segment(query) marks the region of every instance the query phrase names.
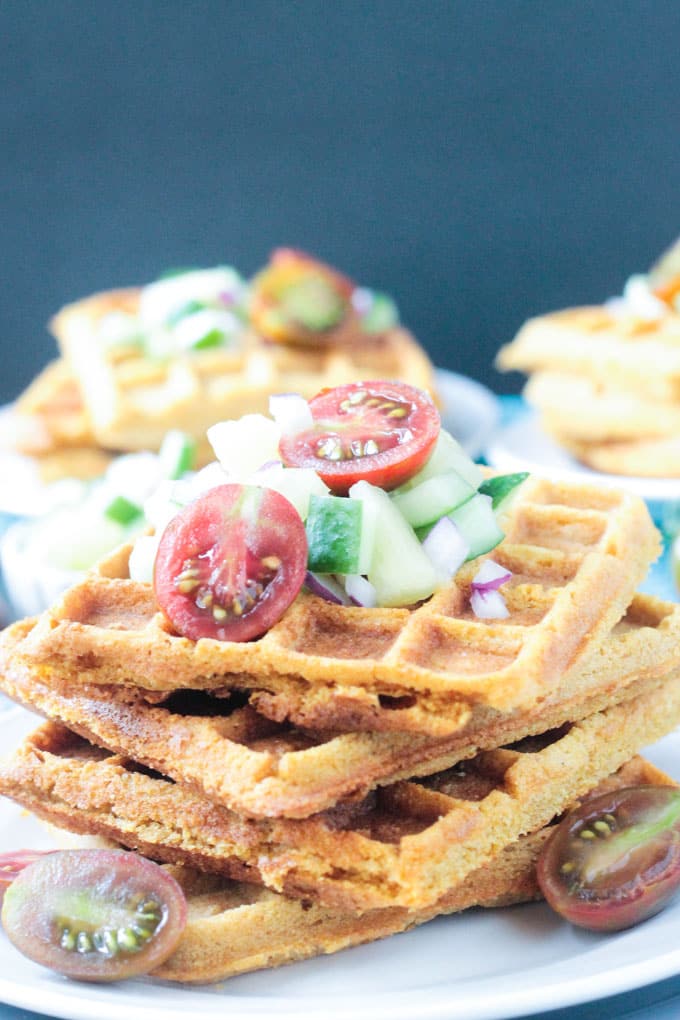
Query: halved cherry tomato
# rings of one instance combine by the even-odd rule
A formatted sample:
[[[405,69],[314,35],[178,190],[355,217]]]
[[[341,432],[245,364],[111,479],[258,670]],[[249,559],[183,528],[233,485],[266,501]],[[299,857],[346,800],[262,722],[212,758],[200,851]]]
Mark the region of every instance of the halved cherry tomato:
[[[46,851],[23,849],[0,854],[0,903],[5,891],[17,877],[22,870],[51,851]]]
[[[285,248],[274,251],[268,266],[255,276],[252,282],[250,313],[254,328],[268,339],[285,343],[318,343],[324,334],[337,328],[354,311],[350,300],[355,286],[349,279],[325,264],[300,251]]]
[[[354,383],[322,391],[309,402],[315,424],[313,428],[295,435],[282,437],[279,448],[284,464],[293,467],[313,468],[336,494],[345,494],[354,483],[362,479],[387,490],[395,488],[407,480],[421,468],[432,451],[440,430],[440,416],[430,397],[418,389],[399,382],[374,381],[363,383]]]
[[[627,928],[657,913],[680,887],[680,789],[668,786],[641,786],[616,790],[591,797],[562,821],[543,849],[537,864],[538,881],[548,903],[559,913],[575,925],[595,930],[612,931]]]
[[[9,939],[18,950],[34,961],[75,979],[99,982],[107,982],[149,972],[167,959],[177,947],[187,921],[187,905],[183,889],[172,876],[158,865],[136,854],[120,850],[66,850],[46,854],[22,870],[6,892],[2,912],[2,924]]]
[[[245,641],[261,635],[277,622],[299,592],[306,574],[307,548],[305,529],[300,516],[288,500],[273,490],[248,485],[226,484],[210,490],[184,508],[168,525],[161,538],[155,564],[154,585],[158,602],[177,632],[191,639],[210,638],[233,641]]]

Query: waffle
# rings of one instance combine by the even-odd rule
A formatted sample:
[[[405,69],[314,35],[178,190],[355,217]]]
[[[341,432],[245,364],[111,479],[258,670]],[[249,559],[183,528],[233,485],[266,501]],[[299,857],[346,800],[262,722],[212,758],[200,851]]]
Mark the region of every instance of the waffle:
[[[584,442],[557,434],[554,437],[579,460],[598,471],[622,475],[661,478],[680,478],[680,432],[673,436],[624,441],[599,442]]]
[[[519,370],[525,372],[548,370],[583,376],[591,380],[629,389],[647,399],[674,402],[680,401],[680,315],[672,314],[653,320],[615,314],[604,307],[586,307],[569,309],[531,319],[523,326],[513,341],[501,349],[497,358],[497,366],[502,370]]]
[[[636,497],[587,486],[528,479],[505,523],[506,539],[491,555],[515,574],[504,590],[511,615],[500,622],[477,619],[469,607],[470,584],[480,559],[465,566],[450,585],[414,610],[336,606],[303,591],[279,622],[257,641],[242,643],[204,639],[196,643],[175,635],[157,608],[151,586],[130,581],[127,571],[129,548],[119,550],[45,613],[17,651],[34,673],[44,667],[63,680],[130,685],[152,690],[238,688],[296,695],[298,688],[333,689],[339,714],[335,728],[414,729],[439,737],[460,729],[478,702],[503,710],[534,704],[581,664],[621,617],[659,548],[658,536],[643,502]],[[388,710],[371,712],[366,696]]]
[[[219,981],[240,973],[279,965],[334,952],[401,932],[430,920],[434,915],[450,914],[474,907],[497,907],[541,898],[535,876],[535,860],[553,828],[551,824],[503,848],[495,858],[469,875],[461,884],[448,892],[433,907],[416,913],[397,908],[370,911],[360,916],[330,910],[318,904],[300,902],[250,884],[226,881],[182,866],[169,867],[185,890],[189,907],[189,921],[176,952],[153,975],[161,979],[190,983]],[[593,794],[631,785],[674,785],[674,781],[643,759],[635,758],[597,787]]]
[[[532,374],[524,390],[524,395],[528,402],[539,411],[548,432],[557,436],[589,443],[607,443],[611,441],[638,440],[675,436],[680,436],[680,402],[665,402],[648,399],[633,391],[612,386],[587,377],[547,371]]]
[[[13,406],[4,410],[0,416],[0,449],[30,457],[42,481],[49,482],[65,477],[74,477],[86,480],[103,475],[113,455],[96,446],[76,383],[64,362],[60,360],[50,363],[19,397]]]
[[[244,330],[240,343],[233,347],[201,350],[163,360],[149,358],[135,345],[110,347],[96,343],[98,325],[106,316],[119,311],[135,315],[141,291],[134,289],[97,294],[62,309],[50,323],[63,355],[76,376],[98,445],[117,450],[157,449],[167,431],[176,427],[200,441],[213,423],[253,412],[267,412],[270,394],[293,391],[310,398],[323,388],[368,378],[404,379],[416,387],[434,392],[433,368],[423,349],[406,330],[397,327],[383,334],[361,334],[360,341],[299,347],[266,342],[250,330]]]
[[[25,620],[8,628],[0,639],[0,690],[25,706],[59,722],[98,745],[128,756],[242,815],[257,817],[305,817],[345,800],[365,796],[372,788],[406,778],[440,771],[478,753],[584,717],[628,697],[652,676],[665,675],[680,665],[680,607],[640,594],[589,664],[568,684],[561,685],[550,699],[529,712],[503,714],[478,706],[461,733],[442,739],[407,733],[340,733],[295,729],[268,720],[237,698],[219,699],[195,692],[179,692],[162,703],[141,689],[56,681],[45,674],[37,679],[15,655],[16,647],[30,631],[33,622]]]
[[[56,722],[46,723],[0,771],[0,792],[57,826],[78,832],[106,837],[160,861],[184,864],[240,880],[254,881],[298,898],[315,900],[335,909],[357,912],[395,906],[417,909],[429,907],[519,836],[540,828],[648,744],[671,730],[680,720],[680,676],[648,682],[642,694],[575,723],[503,749],[483,752],[465,763],[417,782],[404,781],[380,789],[364,800],[339,806],[305,820],[248,820],[184,787],[161,778],[126,758],[93,747]]]

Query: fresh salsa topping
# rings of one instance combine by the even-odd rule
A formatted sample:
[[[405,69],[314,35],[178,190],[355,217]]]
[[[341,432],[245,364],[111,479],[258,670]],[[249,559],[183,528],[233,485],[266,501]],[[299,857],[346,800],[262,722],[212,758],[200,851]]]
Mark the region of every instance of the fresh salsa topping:
[[[351,299],[355,286],[348,278],[329,266],[297,250],[282,247],[273,252],[269,265],[253,278],[250,302],[250,318],[255,329],[266,338],[281,343],[316,344],[323,335],[336,329],[354,311]]]
[[[255,414],[213,425],[207,432],[218,461],[144,503],[145,514],[157,533],[138,538],[130,558],[130,578],[154,583],[159,604],[176,632],[195,640],[205,637],[237,641],[255,639],[276,623],[303,587],[334,603],[372,607],[415,606],[449,583],[463,563],[492,551],[504,538],[502,522],[526,475],[522,473],[487,480],[453,437],[440,427],[439,414],[428,396],[405,384],[379,381],[351,384],[323,391],[308,403],[292,393],[271,398],[272,417]],[[502,565],[493,564],[474,579],[470,592],[471,609],[480,619],[501,619],[509,614],[501,588],[512,576]]]
[[[158,865],[133,853],[120,850],[72,850],[33,854],[35,860],[20,869],[5,892],[2,913],[2,925],[9,939],[18,950],[35,962],[75,979],[97,982],[110,982],[149,972],[160,965],[174,952],[186,924],[187,906],[183,891],[175,879]],[[31,851],[21,851],[16,854],[31,856]]]
[[[598,931],[617,931],[637,924],[661,910],[680,886],[680,790],[674,787],[638,786],[597,795],[587,800],[561,822],[543,849],[537,865],[538,881],[548,903],[574,925]]]
[[[225,484],[212,489],[188,505],[172,519],[162,535],[155,560],[154,585],[159,605],[178,632],[194,640],[202,638],[243,641],[258,637],[278,621],[302,587],[307,567],[307,542],[302,519],[290,502],[274,490],[249,485]]]
[[[314,425],[296,434],[282,436],[279,448],[282,460],[289,467],[312,468],[335,494],[344,495],[355,482],[364,480],[389,491],[408,481],[423,466],[434,447],[440,428],[440,417],[428,394],[402,383],[380,382],[354,383],[323,391],[309,402]]]

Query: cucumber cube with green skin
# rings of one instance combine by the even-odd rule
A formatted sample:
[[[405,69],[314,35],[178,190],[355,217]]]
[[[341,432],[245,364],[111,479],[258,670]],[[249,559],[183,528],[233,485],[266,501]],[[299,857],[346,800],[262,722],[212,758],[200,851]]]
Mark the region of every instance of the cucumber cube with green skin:
[[[465,452],[461,445],[452,435],[442,428],[437,439],[433,452],[421,470],[399,488],[404,491],[412,488],[433,477],[454,471],[474,489],[478,488],[484,477],[479,465],[475,464]]]
[[[470,549],[467,560],[472,559],[495,548],[504,538],[504,534],[497,521],[492,506],[492,498],[488,495],[478,493],[470,500],[448,515],[453,522],[457,525]]]
[[[351,500],[361,500],[373,514],[376,524],[370,567],[366,572],[368,579],[376,590],[377,602],[380,606],[409,606],[429,597],[441,584],[433,565],[424,551],[413,530],[385,491],[363,480],[350,487]]]
[[[314,573],[347,574],[361,573],[360,566],[362,520],[362,502],[346,497],[311,495],[309,503],[309,510],[305,526],[308,544],[308,568]]]
[[[492,497],[492,506],[495,511],[504,501],[528,476],[529,472],[519,472],[515,473],[507,474],[492,477],[485,480],[479,485],[479,493]]]
[[[417,528],[433,523],[474,496],[476,490],[455,471],[450,471],[427,478],[417,485],[404,490],[398,488],[392,492],[391,497],[397,507],[411,526]]]
[[[135,503],[120,495],[115,497],[111,501],[104,509],[105,516],[115,523],[123,525],[127,525],[135,521],[143,516],[143,511],[142,507]]]
[[[196,457],[196,442],[192,437],[179,430],[171,430],[165,435],[159,451],[159,456],[164,477],[173,480],[179,479],[187,472],[194,468]]]

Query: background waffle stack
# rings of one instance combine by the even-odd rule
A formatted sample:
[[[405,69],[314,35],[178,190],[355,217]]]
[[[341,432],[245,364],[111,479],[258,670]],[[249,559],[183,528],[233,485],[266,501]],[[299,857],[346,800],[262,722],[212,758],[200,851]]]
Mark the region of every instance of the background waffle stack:
[[[544,429],[585,464],[603,472],[633,476],[680,477],[680,242],[654,266],[648,275],[631,278],[622,299],[614,299],[605,306],[569,309],[529,320],[511,343],[500,350],[496,363],[501,370],[518,370],[531,375],[523,395],[538,410]]]
[[[23,621],[4,632],[0,645],[0,684],[7,695],[50,718],[0,770],[0,791],[62,829],[98,835],[180,869],[198,918],[209,912],[211,925],[192,929],[161,975],[183,981],[209,980],[369,940],[466,906],[536,897],[532,863],[550,825],[570,805],[613,774],[655,777],[633,756],[680,722],[680,608],[634,592],[657,548],[657,536],[641,502],[588,487],[529,482],[514,505],[494,558],[515,571],[506,597],[511,615],[504,621],[477,621],[465,609],[469,580],[465,572],[429,603],[412,610],[370,610],[332,606],[305,595],[263,639],[243,645],[203,641],[198,646],[171,633],[155,606],[151,587],[129,581],[123,550],[36,621]],[[323,702],[326,724],[337,705],[334,728],[295,721]],[[241,937],[230,945],[237,909],[244,924]],[[358,692],[373,700],[370,713]]]
[[[137,341],[105,343],[106,322],[124,317],[133,322],[139,314],[143,291],[140,287],[98,293],[62,308],[50,323],[62,356],[47,367],[18,399],[11,413],[3,416],[2,444],[34,458],[45,481],[66,476],[89,478],[102,473],[112,452],[158,450],[167,431],[177,428],[196,440],[200,465],[214,458],[205,436],[207,429],[217,421],[238,418],[247,413],[266,413],[271,394],[296,391],[309,399],[321,389],[367,378],[402,379],[434,394],[433,366],[423,349],[408,331],[395,324],[376,333],[363,329],[358,315],[349,316],[351,321],[304,344],[272,342],[254,330],[247,313],[238,333],[229,344],[164,354],[147,352]]]

